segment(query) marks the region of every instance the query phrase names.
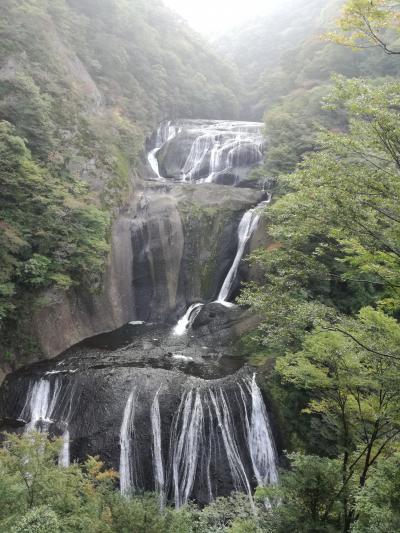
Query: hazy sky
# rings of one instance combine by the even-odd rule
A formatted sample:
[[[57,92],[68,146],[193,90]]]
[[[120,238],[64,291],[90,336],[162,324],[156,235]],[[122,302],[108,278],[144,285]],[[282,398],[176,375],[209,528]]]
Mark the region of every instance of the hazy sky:
[[[268,10],[272,3],[277,3],[277,0],[174,0],[164,0],[164,2],[187,20],[191,26],[200,32],[205,33],[223,32],[225,30],[259,14]]]

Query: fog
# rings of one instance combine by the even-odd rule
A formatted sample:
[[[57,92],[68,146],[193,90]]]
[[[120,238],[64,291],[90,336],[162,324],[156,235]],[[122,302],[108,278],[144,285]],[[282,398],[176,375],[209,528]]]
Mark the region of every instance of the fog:
[[[208,34],[221,33],[239,24],[245,20],[252,18],[269,11],[275,6],[284,4],[286,0],[248,0],[244,1],[232,0],[164,0],[165,3],[187,20],[192,27],[203,34]]]

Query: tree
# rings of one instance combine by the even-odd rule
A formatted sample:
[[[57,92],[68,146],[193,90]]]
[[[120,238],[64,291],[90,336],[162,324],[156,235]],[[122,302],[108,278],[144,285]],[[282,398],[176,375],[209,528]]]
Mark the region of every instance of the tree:
[[[399,3],[391,0],[349,0],[345,5],[342,15],[338,22],[339,27],[342,32],[329,34],[329,38],[337,43],[357,49],[363,49],[373,47],[380,47],[387,55],[400,55],[400,48],[396,42],[397,34],[400,29],[400,22]]]
[[[275,330],[285,346],[302,338],[302,331],[313,326],[321,316],[335,314],[339,311],[356,312],[363,305],[379,301],[379,307],[394,315],[399,311],[400,268],[398,243],[400,239],[400,213],[398,200],[400,193],[400,175],[399,82],[388,81],[376,86],[361,80],[347,80],[339,77],[328,105],[335,108],[339,106],[345,109],[349,117],[349,132],[327,132],[320,135],[320,151],[308,156],[295,172],[280,179],[282,189],[288,191],[266,213],[269,234],[275,239],[269,247],[256,253],[253,258],[265,268],[265,284],[261,287],[250,286],[242,295],[241,301],[264,313],[266,318],[260,328],[261,334]]]
[[[364,487],[371,468],[397,438],[400,433],[400,353],[397,348],[400,337],[400,327],[396,320],[370,308],[363,308],[358,319],[347,318],[334,325],[326,324],[306,337],[302,351],[287,355],[277,361],[277,368],[285,380],[300,388],[310,391],[312,398],[305,412],[314,416],[321,417],[323,425],[336,437],[338,452],[342,458],[342,485],[340,490],[343,506],[343,531],[347,531],[354,516],[354,508],[350,488],[357,477],[360,488]]]
[[[264,531],[270,531],[274,533],[284,533],[288,531],[295,531],[299,533],[333,533],[337,531],[340,521],[340,508],[337,496],[340,486],[340,466],[338,461],[313,455],[305,455],[301,453],[293,453],[288,456],[290,463],[290,469],[281,472],[278,486],[258,489],[257,494],[258,499],[267,498],[268,508],[265,518]]]
[[[21,299],[34,292],[54,285],[66,289],[74,285],[81,285],[93,291],[100,286],[106,258],[109,250],[108,237],[110,218],[108,214],[92,203],[92,197],[83,183],[78,179],[61,177],[57,172],[51,173],[35,162],[23,139],[16,135],[14,129],[9,123],[0,121],[0,186],[2,193],[0,200],[0,262],[0,328],[4,330],[7,319],[19,315]]]
[[[382,533],[398,531],[400,528],[400,457],[398,451],[394,456],[376,465],[362,492],[360,492],[357,498],[356,505],[357,520],[352,531],[355,533]]]
[[[325,101],[326,109],[345,114],[347,125],[339,130],[328,129],[320,134],[316,152],[308,154],[292,174],[279,178],[278,199],[265,213],[271,240],[267,248],[257,252],[253,257],[265,270],[265,281],[261,284],[247,285],[239,301],[250,305],[264,318],[256,335],[267,354],[278,356],[276,368],[290,394],[294,388],[303,397],[303,416],[316,422],[306,425],[314,430],[301,443],[306,450],[320,431],[320,453],[330,455],[340,461],[341,479],[331,499],[331,506],[340,505],[340,529],[346,533],[357,520],[364,492],[368,494],[369,479],[388,461],[398,445],[400,432],[400,354],[399,350],[400,282],[400,226],[400,157],[399,102],[400,86],[397,79],[370,81],[336,77],[334,90]],[[380,16],[375,9],[389,7],[385,2],[349,2],[348,6],[368,8],[371,20]],[[382,516],[382,523],[391,524],[391,511],[386,506]],[[364,528],[368,516],[364,508]],[[384,522],[385,511],[390,518]],[[328,437],[329,447],[324,449]]]
[[[12,533],[60,533],[60,523],[55,512],[44,506],[32,509],[23,516],[12,529]]]

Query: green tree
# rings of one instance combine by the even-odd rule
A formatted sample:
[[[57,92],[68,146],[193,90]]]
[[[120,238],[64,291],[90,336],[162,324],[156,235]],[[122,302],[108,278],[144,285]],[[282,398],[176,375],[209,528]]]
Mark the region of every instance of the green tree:
[[[56,513],[47,507],[37,507],[32,509],[25,514],[12,529],[12,533],[60,533],[60,525]]]
[[[380,47],[387,55],[396,55],[400,54],[400,48],[396,40],[398,37],[397,33],[400,29],[399,20],[399,3],[388,0],[349,0],[345,5],[342,15],[338,22],[341,33],[332,33],[328,36],[335,42],[358,49],[363,49],[373,47]]]
[[[337,495],[340,488],[340,467],[338,461],[311,455],[306,455],[299,453],[293,453],[288,456],[291,467],[288,471],[282,471],[278,485],[274,487],[258,489],[257,494],[258,498],[263,499],[267,498],[269,509],[265,517],[264,531],[270,531],[276,533],[283,533],[289,531],[295,531],[299,533],[325,533],[338,531],[340,520],[340,507]]]
[[[394,456],[376,465],[363,491],[360,492],[357,498],[356,505],[357,520],[352,531],[355,533],[379,533],[394,532],[400,530],[400,458],[398,452]]]
[[[2,264],[0,279],[0,319],[4,319],[18,307],[21,295],[34,290],[55,285],[65,288],[80,284],[92,289],[99,287],[109,247],[107,240],[110,220],[107,214],[91,203],[91,196],[84,185],[76,179],[63,180],[60,176],[52,174],[34,162],[23,140],[16,135],[11,125],[5,122],[0,122],[0,187],[2,191],[0,202],[0,240],[2,244],[0,253]]]
[[[305,412],[321,418],[324,429],[328,430],[337,443],[337,452],[342,458],[342,484],[340,492],[343,505],[343,530],[347,531],[354,516],[354,505],[351,486],[357,481],[360,487],[364,486],[371,468],[400,435],[400,354],[397,349],[400,333],[400,327],[395,320],[369,308],[363,308],[358,320],[348,318],[334,325],[328,324],[306,337],[301,352],[289,354],[277,361],[277,368],[285,380],[311,393],[311,399]]]

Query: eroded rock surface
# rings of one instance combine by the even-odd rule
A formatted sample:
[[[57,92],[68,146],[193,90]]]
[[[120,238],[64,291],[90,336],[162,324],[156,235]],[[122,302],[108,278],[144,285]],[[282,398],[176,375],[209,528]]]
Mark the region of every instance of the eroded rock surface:
[[[193,301],[209,301],[215,296],[232,260],[237,244],[236,230],[243,213],[261,200],[265,194],[260,191],[219,186],[211,184],[182,184],[171,186],[154,184],[145,188],[135,199],[132,205],[115,221],[112,237],[112,251],[105,276],[104,289],[101,295],[85,293],[75,290],[67,292],[53,291],[46,293],[43,297],[48,303],[39,310],[34,318],[35,329],[41,347],[46,357],[53,357],[85,338],[118,328],[132,320],[141,320],[173,324]]]

